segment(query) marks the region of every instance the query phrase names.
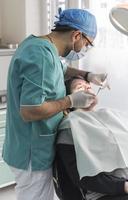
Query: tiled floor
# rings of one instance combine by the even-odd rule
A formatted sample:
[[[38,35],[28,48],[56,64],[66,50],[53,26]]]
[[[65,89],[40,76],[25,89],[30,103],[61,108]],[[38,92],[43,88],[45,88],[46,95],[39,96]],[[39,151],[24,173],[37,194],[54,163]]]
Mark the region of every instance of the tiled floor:
[[[15,192],[14,189],[14,185],[11,186],[7,187],[6,187],[2,189],[0,189],[0,200],[16,200]],[[53,200],[59,200],[55,195],[55,199]]]

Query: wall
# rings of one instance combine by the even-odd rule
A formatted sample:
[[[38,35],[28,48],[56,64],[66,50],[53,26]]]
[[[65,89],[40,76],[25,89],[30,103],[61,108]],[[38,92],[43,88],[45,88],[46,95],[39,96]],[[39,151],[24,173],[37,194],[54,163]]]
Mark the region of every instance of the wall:
[[[98,31],[97,36],[94,42],[94,48],[88,51],[85,58],[81,59],[79,63],[80,68],[88,71],[92,71],[96,73],[100,73],[104,72],[108,73],[108,77],[110,84],[111,90],[106,89],[102,90],[101,91],[98,95],[99,102],[97,107],[110,107],[118,110],[122,110],[128,112],[128,94],[127,96],[128,81],[128,37],[127,37],[116,30],[111,24],[109,18],[109,14],[110,10],[117,1],[115,0],[111,1],[105,0],[101,1],[89,0],[89,7],[96,17],[96,19],[98,27]],[[95,86],[92,87],[94,88],[96,93],[97,93],[99,87]],[[123,2],[120,0],[118,0],[118,2]]]
[[[25,36],[25,7],[24,0],[12,0],[10,1],[6,0],[2,0],[2,40],[6,42],[13,43],[19,43]]]
[[[43,15],[42,12],[42,8],[46,2],[45,0],[10,0],[12,1],[4,0],[0,0],[2,3],[1,2],[2,16],[2,22],[1,27],[2,33],[2,40],[7,43],[20,43],[24,38],[30,34],[40,35],[46,27],[44,26],[43,28],[43,24],[46,24],[46,15]],[[45,33],[48,31],[45,29],[46,30]],[[46,10],[46,6],[45,9],[43,10]]]
[[[108,73],[108,78],[111,89],[112,90],[105,89],[100,91],[98,98],[99,99],[97,108],[98,107],[110,107],[119,110],[128,112],[128,97],[127,93],[128,83],[128,59],[127,55],[128,49],[118,49],[110,48],[109,49],[101,48],[96,47],[88,52],[87,56],[84,58],[80,60],[80,65],[79,63],[80,68],[85,70],[87,71],[91,71],[95,73]],[[96,94],[97,92],[99,87],[97,86],[93,86]]]
[[[30,34],[40,35],[42,32],[43,27],[42,29],[43,24],[46,24],[47,20],[46,19],[46,14],[45,16],[42,16],[42,10],[43,4],[46,5],[46,1],[45,0],[41,1],[43,0],[26,0],[25,3],[25,10],[26,16],[25,20],[26,32],[26,36],[28,36]],[[46,6],[44,10],[47,11]],[[41,18],[43,17],[43,19]]]
[[[1,9],[2,11],[1,6],[1,0],[0,1],[0,37],[1,39],[2,32],[2,28],[1,25],[2,27],[1,22]]]
[[[80,8],[81,6],[81,1],[75,0],[71,0],[66,2],[66,7],[69,8]]]

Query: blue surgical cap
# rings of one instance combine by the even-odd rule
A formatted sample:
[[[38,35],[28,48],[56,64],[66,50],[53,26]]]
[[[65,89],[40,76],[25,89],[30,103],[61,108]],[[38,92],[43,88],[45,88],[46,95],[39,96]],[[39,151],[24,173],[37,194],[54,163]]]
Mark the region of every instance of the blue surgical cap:
[[[97,30],[97,26],[95,16],[88,11],[87,10],[77,9],[67,9],[63,11],[60,10],[58,18],[58,21],[55,22],[55,27],[60,26],[68,26],[79,30],[86,35],[90,37],[95,38],[96,36]]]

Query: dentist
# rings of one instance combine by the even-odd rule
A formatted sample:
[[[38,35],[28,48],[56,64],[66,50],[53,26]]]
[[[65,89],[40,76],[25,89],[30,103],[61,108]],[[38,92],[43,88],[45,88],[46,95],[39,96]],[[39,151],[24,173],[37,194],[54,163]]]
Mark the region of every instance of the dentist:
[[[81,51],[91,45],[96,36],[97,29],[95,17],[89,11],[78,9],[67,9],[69,10],[60,11],[58,19],[55,23],[55,27],[50,34],[42,36],[37,36],[31,35],[24,40],[19,46],[14,55],[11,61],[8,74],[7,99],[7,109],[6,134],[3,149],[3,160],[9,165],[15,176],[17,200],[54,200],[54,190],[52,178],[52,164],[54,159],[55,147],[55,141],[57,133],[57,127],[63,117],[63,110],[71,107],[88,108],[97,101],[94,94],[87,93],[80,91],[69,96],[65,96],[64,76],[69,77],[79,75],[83,76],[88,81],[98,85],[101,85],[105,78],[105,74],[95,74],[75,69],[65,66],[61,63],[60,56],[63,57],[73,58],[74,56],[78,58]]]

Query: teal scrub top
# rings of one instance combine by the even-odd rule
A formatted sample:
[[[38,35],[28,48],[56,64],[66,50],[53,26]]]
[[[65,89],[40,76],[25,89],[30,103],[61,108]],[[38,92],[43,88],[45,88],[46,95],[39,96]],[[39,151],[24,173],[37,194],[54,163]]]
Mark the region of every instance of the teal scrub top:
[[[65,96],[64,73],[66,69],[62,64],[59,57],[58,52],[54,44],[45,39],[42,39],[35,36],[31,35],[22,42],[19,47],[16,51],[11,61],[8,74],[7,99],[7,110],[6,129],[6,133],[5,140],[3,148],[3,159],[11,166],[21,169],[27,169],[31,160],[32,170],[44,170],[50,168],[52,164],[54,158],[55,148],[55,142],[57,131],[57,127],[63,117],[63,113],[61,112],[49,118],[48,119],[30,122],[25,122],[22,118],[20,114],[20,106],[39,106],[45,101],[55,100],[63,98]]]

